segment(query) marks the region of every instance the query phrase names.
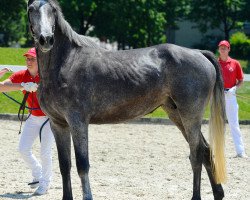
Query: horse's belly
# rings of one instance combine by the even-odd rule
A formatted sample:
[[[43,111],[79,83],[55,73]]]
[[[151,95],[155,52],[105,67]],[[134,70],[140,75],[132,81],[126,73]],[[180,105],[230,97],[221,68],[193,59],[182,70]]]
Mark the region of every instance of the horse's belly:
[[[119,123],[124,122],[137,118],[141,117],[153,111],[162,104],[158,102],[157,103],[153,102],[149,104],[148,103],[123,106],[114,107],[106,110],[104,111],[99,112],[91,117],[90,122],[91,123],[97,124],[112,123]]]
[[[145,115],[135,116],[136,115],[131,116],[127,116],[123,115],[125,116],[112,116],[98,117],[94,117],[90,119],[90,123],[93,124],[101,124],[118,123],[127,122],[127,121],[138,118],[143,116]]]

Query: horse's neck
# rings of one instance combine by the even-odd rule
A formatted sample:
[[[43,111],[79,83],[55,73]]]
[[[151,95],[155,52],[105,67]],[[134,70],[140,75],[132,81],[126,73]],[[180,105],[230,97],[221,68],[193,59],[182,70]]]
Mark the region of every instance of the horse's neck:
[[[80,35],[74,31],[67,21],[60,15],[58,18],[57,24],[57,28],[56,29],[60,30],[61,34],[67,37],[70,41],[72,43],[76,44],[78,46],[88,47],[95,48],[100,48],[100,46],[89,37],[81,35]]]
[[[41,84],[42,83],[46,83],[48,79],[49,81],[50,79],[51,73],[52,73],[51,71],[53,70],[51,66],[53,66],[51,60],[51,52],[45,53],[44,53],[39,50],[38,51],[38,57],[37,55],[38,63],[40,79]]]
[[[70,47],[71,49],[72,44],[66,36],[60,33],[59,34],[59,30],[55,32],[55,42],[53,48],[48,52],[44,53],[40,50],[38,50],[38,58],[39,72],[41,80],[41,81],[45,81],[46,79],[46,82],[53,79],[57,79],[61,67],[63,63],[63,60],[67,59],[68,54]]]

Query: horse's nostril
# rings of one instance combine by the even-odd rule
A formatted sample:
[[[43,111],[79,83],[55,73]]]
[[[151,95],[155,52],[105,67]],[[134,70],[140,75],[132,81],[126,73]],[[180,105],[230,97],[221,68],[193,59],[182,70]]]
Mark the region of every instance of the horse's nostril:
[[[49,44],[52,45],[54,44],[54,37],[52,36],[49,41]]]
[[[45,39],[43,35],[41,35],[39,39],[39,43],[42,45],[46,44],[45,43]]]
[[[39,39],[40,46],[41,44],[42,46],[45,45],[51,45],[51,47],[54,43],[54,39],[53,35],[51,36],[45,36],[41,35]]]

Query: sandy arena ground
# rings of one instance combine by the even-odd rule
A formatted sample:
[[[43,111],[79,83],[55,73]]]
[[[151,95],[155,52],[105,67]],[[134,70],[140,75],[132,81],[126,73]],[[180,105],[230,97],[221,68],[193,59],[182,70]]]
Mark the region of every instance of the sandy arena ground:
[[[140,124],[119,124],[117,125],[90,125],[90,160],[91,166],[90,173],[90,177],[93,196],[95,200],[190,200],[192,195],[192,173],[190,163],[188,158],[189,152],[188,146],[183,137],[176,127],[172,125]],[[54,145],[54,172],[53,183],[48,194],[41,196],[32,196],[34,190],[30,189],[27,184],[31,179],[31,173],[19,156],[17,149],[19,137],[18,134],[20,123],[16,121],[0,120],[0,199],[60,200],[62,196],[62,184],[58,164],[56,149]],[[248,200],[250,197],[250,159],[233,158],[235,154],[231,137],[227,128],[226,147],[226,152],[228,175],[228,182],[224,184],[225,196],[224,200]],[[72,158],[72,183],[74,198],[76,200],[82,200],[81,194],[80,181],[76,172],[74,158]],[[210,184],[203,168],[201,191],[202,199],[207,200],[213,200]],[[250,125],[242,125],[241,128],[243,134],[246,151],[250,154]],[[39,143],[37,142],[34,149],[37,156],[39,156],[38,149]],[[205,135],[209,131],[206,124],[202,128]]]

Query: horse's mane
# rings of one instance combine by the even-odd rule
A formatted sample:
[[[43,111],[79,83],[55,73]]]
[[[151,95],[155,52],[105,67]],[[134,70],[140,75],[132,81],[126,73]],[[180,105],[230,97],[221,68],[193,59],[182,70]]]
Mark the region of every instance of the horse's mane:
[[[70,41],[75,43],[76,45],[81,46],[85,46],[89,47],[100,48],[99,44],[92,39],[91,37],[80,35],[76,33],[65,19],[61,10],[61,8],[57,0],[48,0],[48,3],[56,10],[57,18],[57,24],[60,29],[64,35],[66,35]]]

